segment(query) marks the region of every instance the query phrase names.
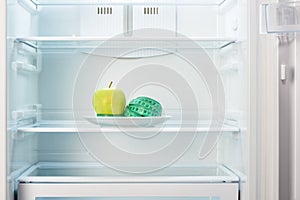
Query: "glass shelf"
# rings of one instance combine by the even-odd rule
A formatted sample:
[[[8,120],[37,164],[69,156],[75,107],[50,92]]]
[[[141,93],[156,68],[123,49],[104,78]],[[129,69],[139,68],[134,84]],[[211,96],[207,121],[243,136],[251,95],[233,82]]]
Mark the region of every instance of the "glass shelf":
[[[199,166],[171,166],[154,172],[139,174],[140,173],[133,174],[117,171],[106,167],[98,163],[88,163],[84,164],[74,163],[49,163],[39,163],[31,167],[18,178],[18,182],[27,182],[36,183],[40,182],[69,183],[120,183],[124,182],[127,183],[153,183],[153,182],[157,183],[161,182],[168,183],[194,182],[203,183],[235,183],[239,182],[239,178],[228,169],[221,165],[204,164]]]
[[[161,127],[126,127],[108,126],[104,126],[100,127],[89,123],[84,121],[76,123],[76,125],[74,121],[42,121],[38,124],[29,126],[21,127],[17,129],[18,133],[69,133],[85,132],[90,133],[100,133],[98,132],[107,133],[118,133],[126,131],[132,133],[150,133],[160,131],[166,133],[178,133],[176,132],[192,133],[196,132],[201,133],[211,132],[215,132],[219,129],[212,127],[211,129],[208,121],[203,121],[196,124],[192,122],[188,123],[187,121],[183,126],[179,121],[169,121]],[[235,126],[224,124],[221,130],[223,132],[232,133],[236,133],[240,132],[240,128]]]
[[[273,3],[263,4],[261,6],[261,32],[266,34],[271,33],[279,33],[300,32],[300,1],[296,1],[298,2]]]
[[[125,36],[114,39],[95,37],[70,37],[36,37],[18,38],[14,40],[18,43],[21,43],[31,47],[39,51],[73,50],[75,49],[84,50],[105,49],[139,49],[143,48],[148,49],[168,49],[172,50],[177,49],[192,49],[196,48],[211,49],[221,49],[238,41],[234,38],[190,38],[176,37],[154,38],[140,38]]]
[[[225,1],[229,1],[227,0],[156,0],[152,1],[146,0],[31,0],[31,2],[35,4],[37,6],[45,6],[66,5],[189,5],[218,6],[222,5]],[[28,0],[21,0],[24,1],[30,1]]]

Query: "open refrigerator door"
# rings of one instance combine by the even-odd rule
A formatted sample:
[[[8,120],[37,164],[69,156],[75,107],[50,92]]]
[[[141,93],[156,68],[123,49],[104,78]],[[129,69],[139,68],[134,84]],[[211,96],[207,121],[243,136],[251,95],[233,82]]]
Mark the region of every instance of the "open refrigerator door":
[[[274,19],[271,23],[270,28],[273,34],[269,37],[275,36],[278,38],[280,50],[279,54],[280,86],[280,198],[295,199],[299,198],[299,182],[297,177],[299,176],[299,147],[298,143],[299,139],[298,135],[299,131],[299,118],[298,114],[299,108],[299,72],[298,68],[299,58],[298,56],[299,52],[299,33],[300,28],[299,23],[299,1],[294,2],[284,2],[266,5],[266,9],[270,10],[271,16]]]
[[[300,1],[282,1],[280,2],[273,2],[261,4],[261,31],[267,38],[275,40],[278,47],[278,63],[276,64],[278,73],[278,93],[279,100],[278,104],[279,110],[279,133],[278,137],[279,167],[279,199],[299,199],[299,175],[299,139],[298,135],[299,131],[299,83],[299,72],[298,68],[299,62],[299,34],[300,28],[299,21]]]

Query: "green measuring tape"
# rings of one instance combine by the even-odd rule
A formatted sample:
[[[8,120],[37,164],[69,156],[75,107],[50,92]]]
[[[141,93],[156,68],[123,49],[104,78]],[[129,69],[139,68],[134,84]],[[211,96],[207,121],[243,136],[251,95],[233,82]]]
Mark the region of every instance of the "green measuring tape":
[[[162,111],[162,107],[160,103],[157,101],[151,98],[147,97],[139,97],[135,99],[134,99],[128,103],[130,104],[125,108],[124,115],[124,116],[131,117],[146,117],[157,116],[161,116]]]

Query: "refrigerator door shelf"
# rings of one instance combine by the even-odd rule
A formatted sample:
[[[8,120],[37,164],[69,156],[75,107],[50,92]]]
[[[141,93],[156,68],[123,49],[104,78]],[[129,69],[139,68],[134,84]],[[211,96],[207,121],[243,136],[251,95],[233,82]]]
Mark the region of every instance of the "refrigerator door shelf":
[[[300,32],[300,1],[295,1],[297,2],[286,2],[274,3],[262,4],[261,7],[260,19],[261,21],[260,23],[261,33],[266,34],[278,34],[289,33]]]

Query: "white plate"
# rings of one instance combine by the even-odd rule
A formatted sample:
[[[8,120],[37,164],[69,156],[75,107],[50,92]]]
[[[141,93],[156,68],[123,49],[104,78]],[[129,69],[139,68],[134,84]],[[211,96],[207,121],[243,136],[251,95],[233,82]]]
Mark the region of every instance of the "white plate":
[[[114,117],[105,116],[101,117],[85,117],[86,120],[94,124],[102,126],[119,126],[138,127],[153,126],[164,123],[166,121],[171,118],[170,116],[150,117]]]

